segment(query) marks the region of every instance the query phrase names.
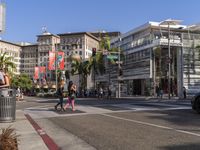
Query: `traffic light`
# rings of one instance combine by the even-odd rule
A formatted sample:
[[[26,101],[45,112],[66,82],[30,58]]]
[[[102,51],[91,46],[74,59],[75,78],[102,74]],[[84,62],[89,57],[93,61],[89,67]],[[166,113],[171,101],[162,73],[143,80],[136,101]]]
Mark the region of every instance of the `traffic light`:
[[[96,56],[96,48],[92,48],[92,56]]]

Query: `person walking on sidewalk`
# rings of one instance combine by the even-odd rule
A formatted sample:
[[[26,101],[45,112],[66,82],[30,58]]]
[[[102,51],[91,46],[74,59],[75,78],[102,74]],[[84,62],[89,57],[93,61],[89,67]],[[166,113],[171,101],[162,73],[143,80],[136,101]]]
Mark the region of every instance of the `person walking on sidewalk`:
[[[4,73],[6,72],[2,69],[0,69],[0,88],[9,88],[10,84],[10,81],[7,73]]]
[[[54,106],[56,111],[57,109],[57,108],[60,104],[61,108],[61,111],[64,111],[63,104],[64,91],[63,93],[64,89],[64,86],[61,82],[60,85],[58,89],[57,90],[57,94],[59,98],[59,102]]]
[[[186,98],[186,89],[187,88],[183,87],[183,94],[185,100]]]
[[[161,97],[160,96],[160,88],[157,84],[156,86],[156,90],[157,98]]]
[[[75,83],[74,85],[73,81],[70,81],[68,87],[68,98],[67,103],[64,107],[65,111],[70,105],[70,103],[72,107],[72,111],[75,111],[75,101],[77,89]]]
[[[108,94],[107,99],[111,99],[112,92],[110,88],[108,86]]]
[[[7,73],[6,74],[6,70],[1,68],[0,71],[0,88],[1,92],[0,91],[1,95],[1,96],[6,97],[10,94],[8,92],[4,90],[1,90],[2,89],[8,89],[10,86],[10,79]]]

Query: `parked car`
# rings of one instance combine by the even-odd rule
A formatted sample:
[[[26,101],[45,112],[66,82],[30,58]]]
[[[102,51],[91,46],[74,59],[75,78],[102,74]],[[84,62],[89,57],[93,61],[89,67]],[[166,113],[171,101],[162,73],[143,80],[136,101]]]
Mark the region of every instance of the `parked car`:
[[[198,93],[193,97],[191,101],[192,107],[192,109],[196,111],[198,113],[200,113],[200,92]]]

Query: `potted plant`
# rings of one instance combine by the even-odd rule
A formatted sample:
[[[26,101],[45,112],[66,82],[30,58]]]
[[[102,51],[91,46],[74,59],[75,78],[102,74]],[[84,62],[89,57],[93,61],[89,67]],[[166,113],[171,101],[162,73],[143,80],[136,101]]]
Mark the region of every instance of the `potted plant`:
[[[5,150],[18,150],[18,139],[16,139],[20,136],[18,135],[17,135],[14,128],[12,128],[9,126],[10,127],[1,129],[0,138],[0,149]]]

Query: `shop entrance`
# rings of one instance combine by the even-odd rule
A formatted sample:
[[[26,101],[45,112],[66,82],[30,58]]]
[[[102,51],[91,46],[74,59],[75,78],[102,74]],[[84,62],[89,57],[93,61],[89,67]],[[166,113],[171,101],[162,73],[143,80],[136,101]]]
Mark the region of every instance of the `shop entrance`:
[[[133,80],[133,95],[141,95],[141,80],[137,79],[139,80]]]

